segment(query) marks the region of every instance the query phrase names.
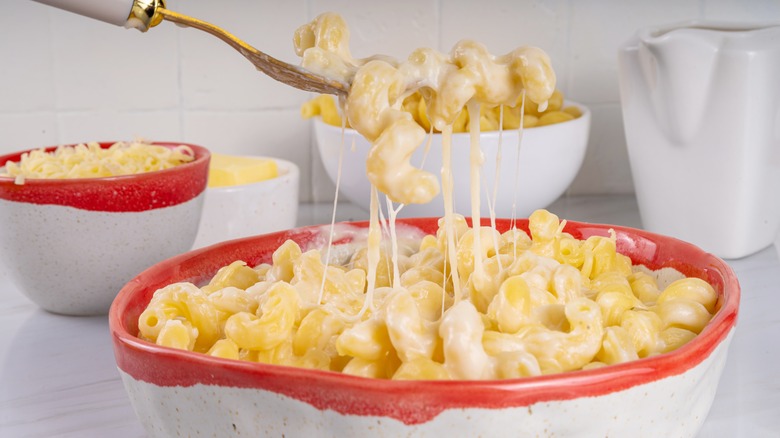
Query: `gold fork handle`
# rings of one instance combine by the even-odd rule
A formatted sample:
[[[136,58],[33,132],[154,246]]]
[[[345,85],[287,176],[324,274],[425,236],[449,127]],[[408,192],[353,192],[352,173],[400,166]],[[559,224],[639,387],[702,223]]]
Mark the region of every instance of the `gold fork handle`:
[[[268,56],[243,41],[229,32],[217,26],[207,22],[163,8],[158,8],[157,13],[165,20],[181,25],[198,29],[211,34],[219,38],[240,52],[244,51],[258,55],[263,55]]]

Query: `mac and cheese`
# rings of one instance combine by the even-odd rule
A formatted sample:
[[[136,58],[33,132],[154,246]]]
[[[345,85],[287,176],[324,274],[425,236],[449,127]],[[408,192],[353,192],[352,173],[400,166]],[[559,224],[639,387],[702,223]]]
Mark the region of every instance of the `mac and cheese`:
[[[563,106],[563,95],[560,90],[556,90],[548,101],[547,110],[539,111],[538,107],[529,100],[523,107],[522,96],[514,106],[507,106],[501,105],[491,108],[482,108],[480,118],[480,132],[518,129],[522,120],[523,128],[530,128],[560,123],[575,119],[582,115],[582,111],[576,106]],[[319,95],[304,103],[301,107],[301,115],[305,118],[321,117],[322,121],[327,124],[338,127],[352,128],[347,119],[344,120],[334,97],[329,95]],[[416,123],[427,132],[439,133],[440,131],[432,126],[428,117],[426,102],[419,91],[404,98],[402,105],[402,110],[410,114]],[[459,113],[452,125],[453,134],[467,132],[471,116],[466,108]],[[523,113],[521,118],[521,109]]]
[[[418,49],[403,63],[379,56],[356,61],[348,51],[348,30],[340,16],[325,13],[296,32],[294,44],[306,68],[353,85],[343,107],[350,125],[372,142],[366,168],[372,185],[369,228],[350,231],[352,243],[335,246],[320,244],[308,249],[288,240],[274,252],[271,263],[251,267],[238,260],[222,268],[207,285],[173,284],[156,291],[138,322],[140,336],[157,344],[226,358],[320,369],[367,377],[398,379],[494,379],[523,377],[599,367],[664,353],[685,344],[702,330],[716,310],[717,294],[704,280],[677,277],[667,285],[634,265],[616,250],[616,234],[578,239],[564,231],[565,222],[546,210],[538,210],[529,217],[529,233],[514,228],[502,233],[494,227],[470,227],[464,217],[453,212],[449,137],[465,113],[472,140],[470,152],[471,172],[472,223],[480,224],[479,191],[481,156],[478,140],[483,110],[520,103],[519,117],[538,116],[541,123],[546,107],[559,105],[563,97],[555,94],[555,77],[546,54],[537,48],[522,48],[495,58],[480,43],[461,41],[448,56],[429,49]],[[426,202],[440,190],[435,176],[412,166],[408,159],[427,132],[413,115],[415,106],[429,129],[443,132],[442,187],[446,209],[435,234],[425,235],[395,227],[396,208],[388,201],[388,222],[379,220],[379,191],[400,204]],[[321,97],[309,110],[337,122],[335,103]],[[344,229],[331,225],[331,237]]]
[[[140,336],[158,344],[228,358],[331,370],[368,377],[402,379],[491,379],[529,376],[591,368],[652,356],[678,348],[702,330],[716,310],[717,294],[711,286],[698,278],[677,278],[665,287],[644,271],[632,268],[630,259],[616,251],[616,235],[579,240],[562,231],[562,223],[550,212],[536,211],[529,220],[530,236],[516,228],[501,234],[487,226],[479,230],[494,240],[485,250],[485,265],[489,266],[491,282],[479,281],[473,274],[473,263],[469,263],[473,228],[459,228],[456,262],[448,258],[442,220],[437,235],[422,236],[408,233],[398,263],[402,287],[393,287],[393,270],[379,273],[372,308],[361,313],[366,294],[365,234],[348,246],[350,254],[340,263],[323,264],[320,248],[304,249],[289,240],[273,254],[272,263],[249,267],[240,260],[222,268],[209,284],[199,288],[189,283],[173,284],[157,291],[139,319]],[[456,266],[469,294],[461,299],[455,298],[451,278],[443,275],[448,266]],[[317,295],[323,271],[329,270],[322,300]],[[385,244],[381,251],[383,263],[389,259],[391,250]]]
[[[349,30],[341,17],[327,12],[296,31],[294,40],[296,51],[302,58],[302,66],[307,69],[352,84],[346,100],[345,109],[349,124],[372,143],[367,162],[367,175],[372,184],[394,201],[404,204],[428,202],[440,192],[436,176],[412,166],[409,162],[412,152],[423,142],[426,132],[402,106],[405,99],[418,91],[425,103],[426,119],[432,128],[441,131],[455,122],[468,102],[478,102],[485,108],[516,105],[519,99],[534,102],[544,111],[555,90],[555,75],[548,56],[540,48],[522,47],[502,56],[492,56],[482,44],[466,40],[459,42],[447,55],[428,48],[417,49],[403,63],[383,56],[356,60],[349,52]],[[476,120],[479,110],[469,110]]]

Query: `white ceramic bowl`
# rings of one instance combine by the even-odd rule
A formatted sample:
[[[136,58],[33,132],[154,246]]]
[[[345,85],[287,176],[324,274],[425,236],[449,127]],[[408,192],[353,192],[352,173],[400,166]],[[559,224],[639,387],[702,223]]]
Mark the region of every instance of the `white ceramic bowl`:
[[[518,169],[518,130],[483,132],[479,138],[485,159],[482,168],[481,215],[488,216],[486,191],[492,194],[497,174],[499,184],[496,200],[496,217],[512,217],[514,204],[516,217],[527,217],[535,210],[549,205],[564,193],[577,175],[585,156],[589,133],[591,114],[587,107],[573,102],[565,103],[582,109],[582,117],[566,122],[523,130]],[[326,124],[319,118],[314,118],[314,130],[319,152],[328,175],[335,183],[338,173],[339,154],[342,149],[344,154],[339,192],[351,202],[368,210],[370,191],[365,162],[371,144],[353,129],[346,130]],[[470,216],[469,154],[470,140],[468,133],[453,134],[452,147],[452,162],[454,203],[456,212]],[[441,134],[433,134],[429,152],[425,158],[425,141],[415,152],[411,161],[415,167],[424,162],[422,168],[440,177],[442,147]],[[441,194],[428,204],[406,205],[399,215],[403,217],[424,217],[443,216],[443,202]],[[501,165],[496,167],[496,156],[500,149]]]
[[[191,249],[197,232],[207,178],[210,155],[207,149],[188,144],[195,152],[195,160],[166,170],[116,177],[80,179],[27,179],[23,185],[17,185],[11,177],[0,177],[0,252],[11,277],[26,296],[44,309],[56,313],[75,315],[105,314],[122,285],[146,268],[160,261]],[[0,168],[8,161],[19,161],[22,151],[0,157]],[[172,147],[181,143],[156,143]],[[114,143],[100,143],[106,148]]]
[[[137,415],[150,437],[185,436],[277,436],[298,437],[321,436],[544,436],[693,437],[704,422],[714,397],[736,323],[740,293],[737,277],[726,263],[690,244],[640,230],[614,226],[567,222],[565,231],[580,239],[617,233],[617,250],[650,269],[672,268],[710,282],[719,295],[714,317],[696,338],[673,352],[602,368],[518,379],[471,381],[398,381],[362,378],[333,372],[231,360],[159,346],[138,338],[138,318],[158,288],[183,280],[199,285],[209,281],[219,268],[240,258],[251,266],[270,261],[273,251],[288,238],[303,246],[322,240],[329,227],[311,227],[226,242],[174,257],[145,271],[123,288],[108,314],[118,369]],[[437,218],[399,220],[430,234],[437,230]],[[507,230],[511,221],[504,219],[497,221],[498,230]],[[519,220],[517,226],[527,231],[527,220]]]
[[[298,194],[300,175],[297,165],[288,161],[274,158],[280,173],[276,178],[249,184],[221,187],[210,187],[206,189],[204,205],[199,229],[194,248],[198,248],[227,240],[293,228],[296,224],[299,198]]]

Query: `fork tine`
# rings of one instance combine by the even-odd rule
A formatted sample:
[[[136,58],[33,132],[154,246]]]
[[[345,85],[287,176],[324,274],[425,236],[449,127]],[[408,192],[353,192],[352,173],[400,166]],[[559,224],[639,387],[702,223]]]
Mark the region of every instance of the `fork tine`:
[[[300,67],[286,63],[270,56],[263,52],[259,51],[241,53],[260,70],[269,76],[277,80],[294,86],[305,91],[317,92],[321,93],[341,95],[347,93],[347,86],[341,82],[332,80],[313,73]]]

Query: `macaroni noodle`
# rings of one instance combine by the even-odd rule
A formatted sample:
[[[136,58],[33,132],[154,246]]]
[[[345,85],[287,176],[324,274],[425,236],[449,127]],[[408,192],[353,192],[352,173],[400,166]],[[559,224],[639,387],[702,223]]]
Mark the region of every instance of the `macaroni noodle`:
[[[522,47],[502,56],[492,56],[482,44],[466,40],[459,42],[448,55],[426,48],[415,50],[403,63],[383,56],[357,60],[349,52],[349,31],[343,19],[337,15],[326,13],[296,31],[294,40],[296,51],[302,58],[302,67],[352,84],[345,106],[347,118],[352,126],[372,143],[367,162],[367,175],[372,184],[394,201],[404,204],[428,202],[439,193],[438,182],[434,175],[416,168],[409,163],[410,155],[423,141],[426,131],[409,113],[402,110],[404,100],[418,91],[426,106],[425,116],[432,127],[440,131],[456,121],[468,102],[474,99],[485,107],[516,106],[518,100],[526,97],[544,111],[555,90],[555,76],[547,54],[535,47]]]
[[[522,120],[523,128],[530,128],[565,122],[579,117],[583,114],[577,106],[563,106],[563,93],[556,89],[548,101],[548,105],[546,111],[539,111],[538,106],[527,100],[523,109],[523,102],[522,95],[513,106],[500,105],[490,108],[483,108],[478,116],[480,121],[480,131],[490,131],[518,129]],[[333,126],[351,128],[349,121],[343,118],[339,108],[333,96],[327,95],[319,95],[301,105],[301,115],[306,119],[320,116],[323,122]],[[432,126],[428,117],[426,101],[418,90],[407,97],[402,101],[402,110],[410,114],[416,123],[422,127],[425,131],[438,133],[441,131]],[[458,115],[452,125],[454,133],[468,132],[468,124],[471,117],[468,108],[464,108]],[[521,109],[523,113],[521,118]]]

